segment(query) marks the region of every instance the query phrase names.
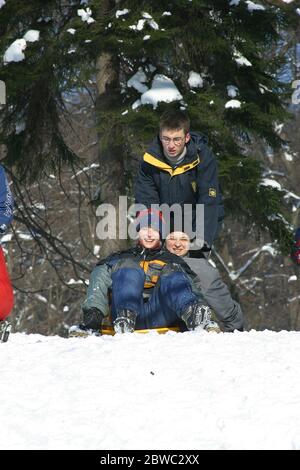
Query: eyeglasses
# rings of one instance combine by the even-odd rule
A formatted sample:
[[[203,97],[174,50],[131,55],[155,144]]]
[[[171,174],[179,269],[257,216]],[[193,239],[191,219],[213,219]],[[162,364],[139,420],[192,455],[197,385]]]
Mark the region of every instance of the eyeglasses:
[[[183,137],[179,137],[171,138],[164,136],[162,136],[161,139],[164,143],[169,144],[172,142],[176,145],[180,145],[183,141],[184,139]]]

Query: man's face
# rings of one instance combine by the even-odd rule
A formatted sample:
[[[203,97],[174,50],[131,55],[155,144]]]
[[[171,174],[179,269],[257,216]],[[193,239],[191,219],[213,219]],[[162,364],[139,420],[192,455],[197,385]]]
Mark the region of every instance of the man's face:
[[[183,151],[185,146],[190,140],[190,135],[188,132],[186,135],[183,129],[173,130],[167,129],[163,129],[160,134],[160,137],[165,154],[170,158],[174,157],[175,158],[180,155]]]
[[[139,243],[145,248],[149,249],[153,249],[159,247],[160,243],[160,236],[159,232],[151,227],[142,227],[139,232]]]
[[[166,248],[172,253],[178,256],[184,256],[188,253],[190,246],[190,241],[188,235],[182,232],[172,232],[167,236],[166,241]]]

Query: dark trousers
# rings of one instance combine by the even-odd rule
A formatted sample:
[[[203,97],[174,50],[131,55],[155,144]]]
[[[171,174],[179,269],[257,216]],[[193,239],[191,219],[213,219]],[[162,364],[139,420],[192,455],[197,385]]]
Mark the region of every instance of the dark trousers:
[[[167,327],[178,325],[182,325],[181,315],[186,308],[191,304],[197,302],[197,296],[193,293],[189,279],[183,272],[176,272],[161,276],[158,282],[152,290],[149,299],[145,302],[143,297],[145,277],[144,271],[139,268],[121,268],[112,274],[112,319],[115,320],[118,310],[127,309],[137,312],[136,329]]]

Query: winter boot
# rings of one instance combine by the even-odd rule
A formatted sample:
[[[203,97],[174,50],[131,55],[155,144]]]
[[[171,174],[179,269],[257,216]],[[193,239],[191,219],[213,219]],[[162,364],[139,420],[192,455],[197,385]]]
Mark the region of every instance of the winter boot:
[[[217,323],[211,319],[212,311],[208,306],[201,304],[196,303],[189,306],[182,314],[182,318],[186,325],[189,330],[202,329],[208,332],[215,332],[219,333],[221,331]]]
[[[9,335],[11,331],[11,323],[7,321],[0,321],[0,342],[7,342]]]
[[[70,327],[69,332],[69,337],[84,337],[92,335],[101,336],[102,321],[104,316],[100,310],[94,307],[83,310],[83,322],[78,325],[74,325]]]
[[[83,326],[87,329],[97,330],[101,330],[102,322],[102,321],[104,317],[103,313],[97,308],[96,307],[92,307],[88,309],[83,309]]]
[[[124,310],[120,310],[117,312],[117,316],[115,321],[114,322],[114,329],[116,333],[126,333],[130,332],[130,333],[134,331],[137,314],[133,311],[125,309]]]

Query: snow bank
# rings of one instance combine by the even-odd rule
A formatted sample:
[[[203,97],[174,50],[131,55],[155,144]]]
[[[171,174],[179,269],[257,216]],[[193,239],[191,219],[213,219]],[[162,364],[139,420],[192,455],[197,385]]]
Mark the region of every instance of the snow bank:
[[[253,332],[213,334],[189,332],[181,334],[171,333],[160,335],[153,333],[148,335],[130,334],[119,336],[81,339],[77,338],[67,339],[37,335],[12,334],[9,342],[0,344],[1,370],[0,394],[7,399],[0,400],[0,423],[3,430],[0,449],[195,449],[300,449],[300,332]]]

